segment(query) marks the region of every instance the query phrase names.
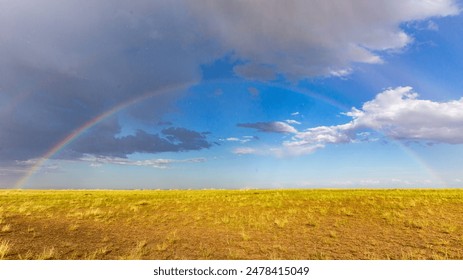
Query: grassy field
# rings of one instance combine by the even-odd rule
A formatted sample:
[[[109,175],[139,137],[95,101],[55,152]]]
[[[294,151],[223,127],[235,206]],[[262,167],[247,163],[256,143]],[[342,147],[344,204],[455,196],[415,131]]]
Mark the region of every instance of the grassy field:
[[[0,259],[463,259],[463,190],[202,190],[180,191],[28,191],[2,190],[0,194]]]

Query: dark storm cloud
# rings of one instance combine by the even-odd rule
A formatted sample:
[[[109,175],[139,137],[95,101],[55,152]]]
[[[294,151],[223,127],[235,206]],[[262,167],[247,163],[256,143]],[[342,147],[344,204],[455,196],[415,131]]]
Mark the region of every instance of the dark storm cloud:
[[[96,83],[88,82],[53,71],[41,71],[23,67],[17,71],[26,76],[28,81],[22,84],[18,81],[18,95],[10,97],[14,100],[8,105],[12,107],[3,108],[0,120],[1,131],[0,138],[0,155],[3,160],[10,159],[24,160],[30,158],[38,157],[57,142],[90,118],[94,117],[107,107],[104,94],[99,93],[108,90]],[[18,102],[13,99],[19,97]]]
[[[120,137],[116,136],[122,130],[116,121],[111,121],[97,126],[88,133],[79,138],[69,147],[70,153],[63,155],[67,156],[71,155],[74,158],[80,158],[84,155],[107,156],[124,158],[133,153],[150,153],[173,152],[178,152],[204,149],[213,146],[207,139],[205,135],[185,128],[171,127],[164,129],[159,133],[153,134],[142,130],[138,130],[132,135],[128,135]]]
[[[151,92],[153,97],[126,110],[132,117],[155,124],[187,87],[200,79],[200,65],[215,56],[214,48],[202,44],[193,31],[194,25],[184,23],[190,19],[185,9],[165,1],[141,1],[131,2],[102,0],[97,2],[65,1],[6,1],[0,11],[0,161],[23,160],[39,157],[80,126],[115,106]],[[92,130],[95,141],[105,140],[108,146],[88,147],[109,154],[118,154],[113,149],[120,147],[123,156],[131,151],[165,151],[186,150],[181,145],[177,147],[164,138],[139,131],[135,136],[120,139],[114,138],[116,130]],[[185,145],[195,150],[198,146],[185,140]],[[155,93],[169,87],[175,88],[160,94]]]
[[[132,117],[155,125],[189,86],[201,80],[201,66],[231,54],[240,64],[234,68],[236,73],[247,78],[271,79],[277,75],[300,80],[310,76],[341,76],[351,72],[351,63],[381,63],[380,51],[401,49],[411,42],[411,38],[400,27],[400,23],[433,17],[458,14],[459,9],[453,0],[440,1],[431,5],[426,1],[399,0],[393,1],[345,1],[342,5],[335,1],[236,1],[184,1],[180,0],[162,1],[139,0],[135,1],[107,0],[91,1],[61,0],[25,1],[2,0],[0,4],[0,161],[25,160],[42,156],[48,150],[85,123],[118,105],[151,92],[153,97],[125,110]],[[94,142],[106,142],[109,146],[87,143],[81,150],[99,153],[126,155],[132,151],[171,151],[195,149],[207,146],[205,140],[191,131],[171,128],[158,135],[140,131],[132,136],[117,138],[114,129],[92,130]],[[268,132],[294,132],[294,128],[283,123],[253,125],[257,129]],[[162,89],[171,87],[176,89],[156,94]],[[242,124],[249,128],[253,124]]]

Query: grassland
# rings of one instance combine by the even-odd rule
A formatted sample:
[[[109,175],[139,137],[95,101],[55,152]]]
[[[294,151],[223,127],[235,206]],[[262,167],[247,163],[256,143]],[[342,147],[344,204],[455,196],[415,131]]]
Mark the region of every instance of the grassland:
[[[463,190],[203,190],[181,191],[32,191],[4,190],[0,192],[0,259],[463,259]]]

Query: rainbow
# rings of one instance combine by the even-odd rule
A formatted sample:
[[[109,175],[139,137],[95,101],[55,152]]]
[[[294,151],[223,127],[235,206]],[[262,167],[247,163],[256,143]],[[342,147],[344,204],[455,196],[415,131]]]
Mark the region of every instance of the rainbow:
[[[107,111],[88,121],[73,131],[63,139],[57,143],[36,161],[30,169],[16,182],[14,187],[17,189],[22,189],[32,176],[41,168],[44,163],[75,140],[77,138],[86,131],[99,123],[105,119],[126,108],[137,103],[155,96],[158,95],[186,88],[192,84],[186,83],[173,86],[164,87],[157,90],[148,92],[135,98],[119,104]]]
[[[135,98],[119,104],[83,124],[57,143],[34,163],[32,167],[15,183],[15,189],[22,189],[29,180],[42,166],[48,160],[71,143],[82,134],[105,119],[130,106],[142,101],[161,94],[178,90],[181,90],[193,85],[191,82],[177,85],[164,87],[154,91],[148,92]],[[429,174],[438,182],[444,186],[446,185],[444,180],[442,180],[438,174],[418,155],[410,148],[401,142],[391,139],[399,147],[410,157],[416,162]],[[329,98],[310,91],[304,90],[294,87],[287,87],[285,88],[279,85],[271,83],[266,83],[268,85],[282,89],[288,89],[292,91],[312,97],[336,107],[341,110],[347,111],[348,108],[336,101]]]
[[[395,140],[393,140],[396,145],[405,153],[421,166],[426,172],[434,178],[434,180],[440,184],[440,187],[444,187],[444,188],[448,187],[447,183],[441,177],[428,163],[424,160],[412,149],[408,147],[403,143],[399,141]]]

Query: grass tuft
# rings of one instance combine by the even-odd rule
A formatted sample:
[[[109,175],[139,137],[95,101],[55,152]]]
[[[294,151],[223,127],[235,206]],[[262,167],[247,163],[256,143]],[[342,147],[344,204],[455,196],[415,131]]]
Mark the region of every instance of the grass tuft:
[[[9,241],[3,240],[0,243],[0,260],[3,260],[8,254],[10,249],[10,245]]]
[[[54,246],[49,248],[44,248],[43,250],[37,257],[38,260],[52,260],[56,254]]]
[[[138,241],[135,247],[130,251],[128,255],[122,257],[121,259],[130,260],[139,260],[143,259],[144,255],[145,255],[148,253],[147,246],[147,242],[144,240],[140,241]]]
[[[5,226],[4,224],[1,228],[1,232],[11,232],[11,224],[6,224]]]

